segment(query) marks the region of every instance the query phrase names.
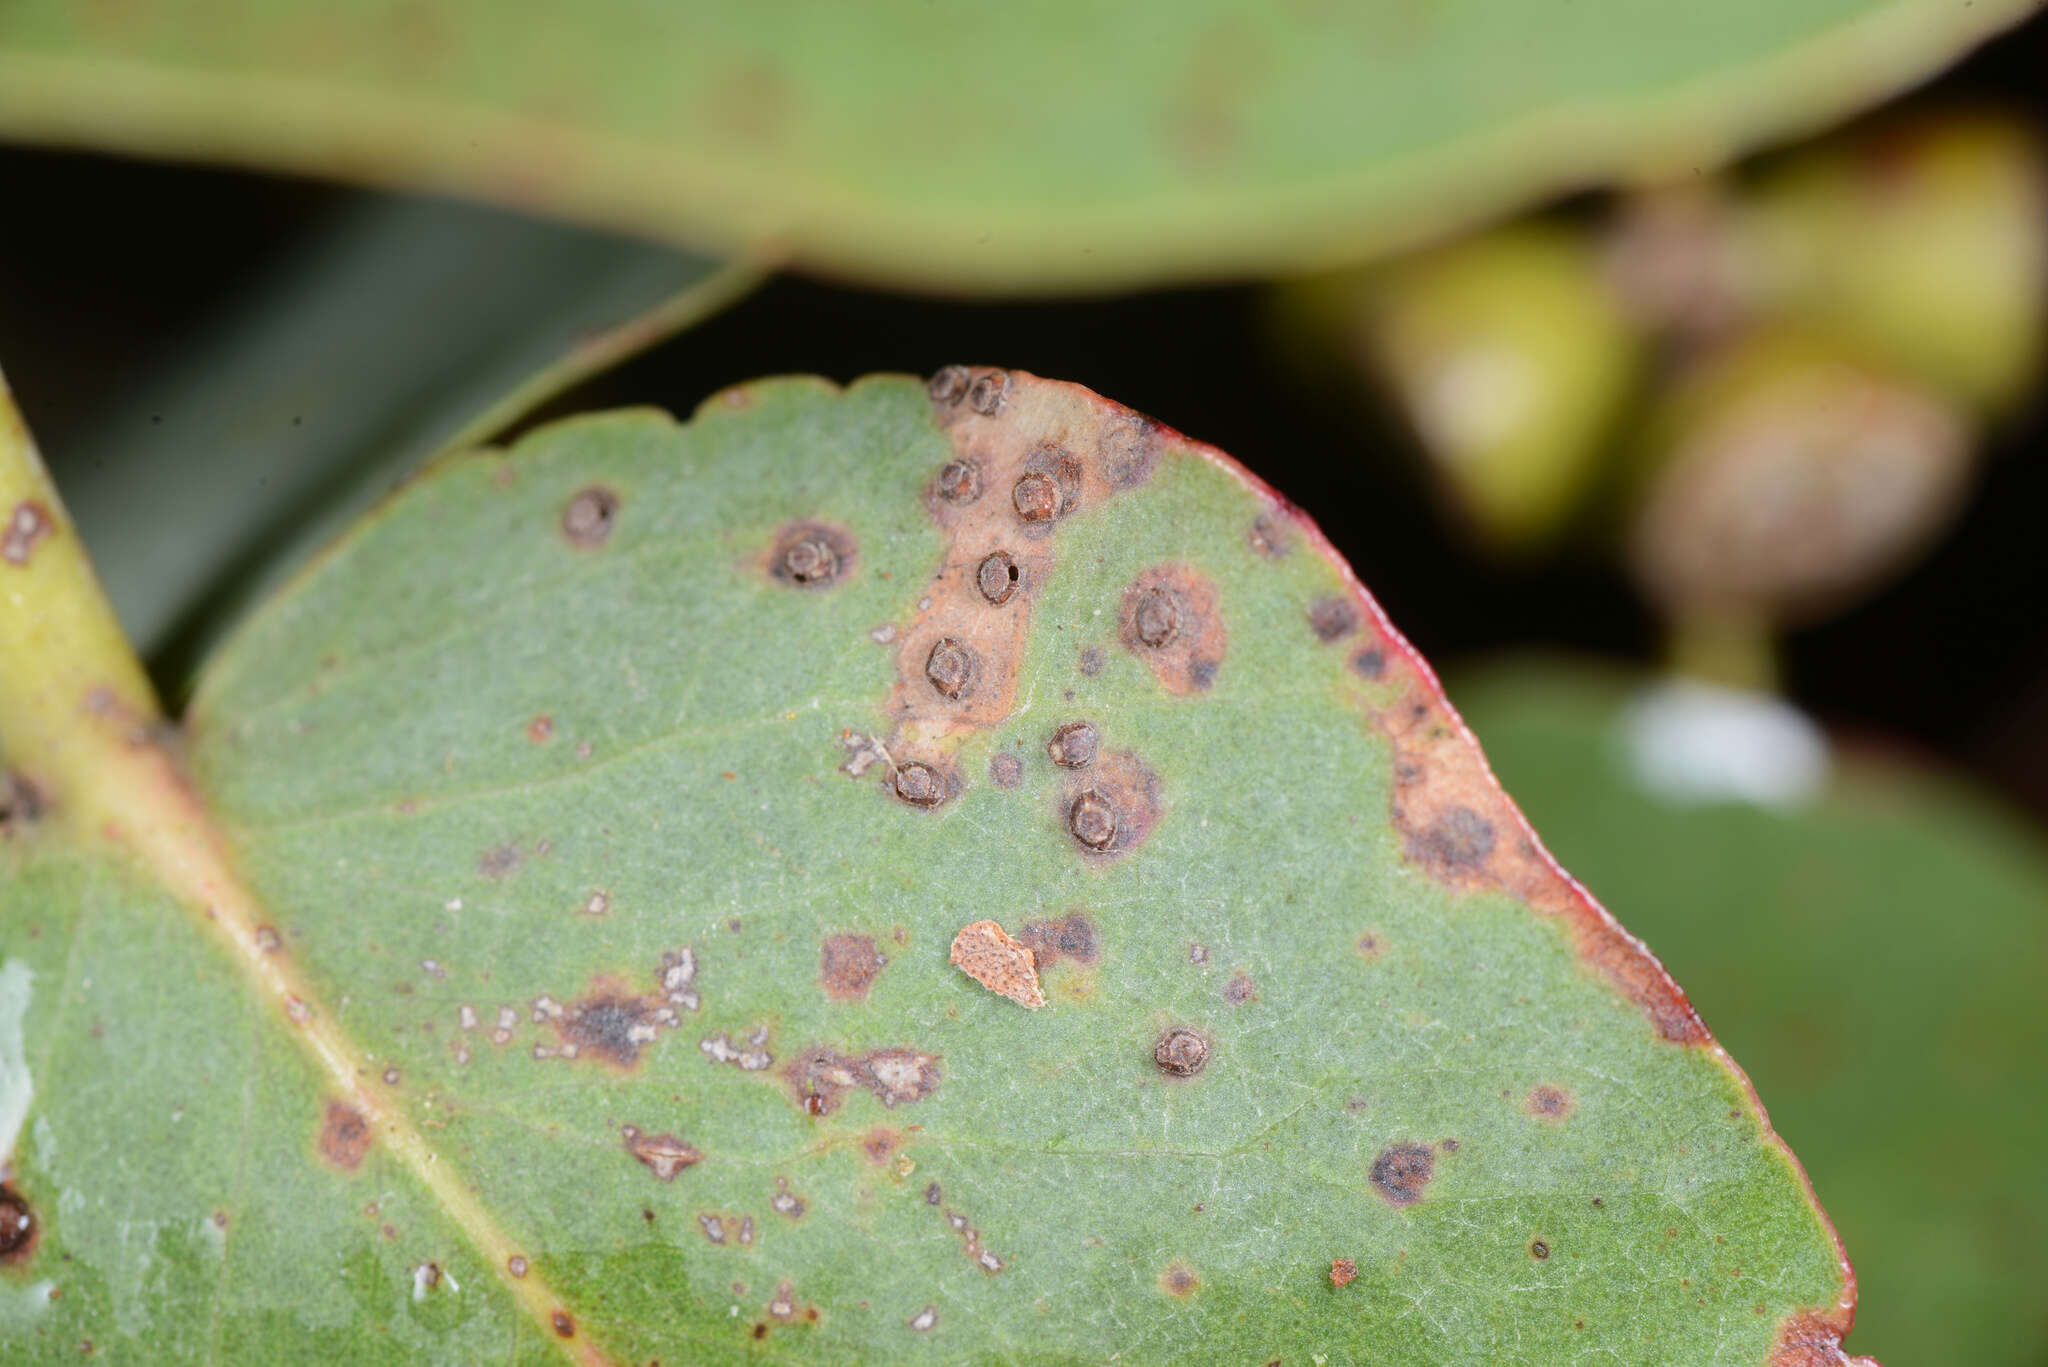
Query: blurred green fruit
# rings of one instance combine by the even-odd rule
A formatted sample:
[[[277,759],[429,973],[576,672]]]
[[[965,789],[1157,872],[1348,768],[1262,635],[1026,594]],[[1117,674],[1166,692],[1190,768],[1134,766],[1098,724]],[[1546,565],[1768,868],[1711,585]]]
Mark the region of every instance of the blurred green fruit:
[[[1802,1157],[1860,1275],[1858,1325],[1844,1346],[1891,1363],[1968,1363],[1975,1367],[2038,1367],[2048,1335],[2047,1168],[2040,1162],[2040,1136],[2048,1130],[2048,1017],[2039,1004],[2048,976],[2048,854],[2037,832],[1964,783],[1868,754],[1837,755],[1832,781],[1808,806],[1772,809],[1733,802],[1681,806],[1638,784],[1627,730],[1642,683],[1606,669],[1522,660],[1452,678],[1450,691],[1502,780],[1560,860],[1659,953],[1727,1049],[1746,1066],[1778,1129]]]
[[[1889,120],[1854,136],[1817,144],[1767,174],[1747,203],[1742,234],[1764,292],[1777,312],[1830,330],[1968,403],[1996,412],[2022,398],[2041,368],[2044,299],[2048,299],[2048,185],[2039,135],[2023,123],[1991,112]]]
[[[1703,357],[1657,398],[1645,424],[1639,450],[1638,493],[1628,534],[1628,560],[1640,584],[1670,617],[1724,616],[1782,623],[1827,613],[1881,582],[1944,528],[1968,489],[1974,433],[1963,411],[1934,392],[1864,363],[1842,346],[1810,336],[1770,331],[1747,334]]]
[[[1488,548],[1506,553],[1531,549],[1554,537],[1580,504],[1638,370],[1641,346],[1604,283],[1599,255],[1584,234],[1554,223],[1521,223],[1410,257],[1390,267],[1319,278],[1290,287],[1284,308],[1294,325],[1385,385],[1421,442],[1452,508]]]

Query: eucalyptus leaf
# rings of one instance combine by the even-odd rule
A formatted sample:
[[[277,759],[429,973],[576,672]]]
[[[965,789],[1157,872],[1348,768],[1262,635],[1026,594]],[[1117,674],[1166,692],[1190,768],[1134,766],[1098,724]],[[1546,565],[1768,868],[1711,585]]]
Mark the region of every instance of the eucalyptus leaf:
[[[179,905],[51,819],[17,818],[0,850],[0,1116],[16,1118],[8,1193],[36,1223],[0,1276],[0,1346],[9,1362],[73,1361],[81,1349],[154,1362],[880,1362],[1833,1362],[1854,1296],[1833,1232],[1748,1086],[1659,965],[1547,859],[1418,659],[1304,518],[1222,455],[1073,386],[957,367],[930,382],[772,380],[714,395],[687,426],[646,410],[576,419],[442,462],[347,536],[244,628],[203,674],[183,739],[192,783],[268,917],[242,957],[215,948],[234,906]]]

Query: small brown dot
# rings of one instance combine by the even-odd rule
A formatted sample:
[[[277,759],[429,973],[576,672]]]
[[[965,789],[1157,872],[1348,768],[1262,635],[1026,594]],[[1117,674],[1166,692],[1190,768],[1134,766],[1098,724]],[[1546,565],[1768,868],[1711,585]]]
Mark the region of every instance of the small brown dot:
[[[972,382],[968,392],[968,402],[975,411],[985,416],[994,417],[1000,412],[1006,401],[1010,387],[1010,378],[1006,371],[992,370],[983,374]]]
[[[552,1319],[552,1325],[556,1334],[564,1339],[573,1337],[575,1332],[574,1322],[570,1315],[565,1311],[558,1309],[553,1312]]]
[[[1023,475],[1013,487],[1013,504],[1020,518],[1027,522],[1045,522],[1057,517],[1063,508],[1064,498],[1055,480],[1045,473],[1035,471]]]
[[[1550,1255],[1550,1248],[1543,1240],[1534,1240],[1529,1246],[1529,1254],[1536,1260],[1546,1260]]]
[[[528,1273],[528,1263],[526,1258],[515,1253],[508,1258],[507,1269],[510,1275],[515,1279],[522,1278]]]
[[[562,532],[572,545],[585,550],[602,545],[609,537],[615,524],[619,503],[618,496],[607,488],[592,486],[577,493],[566,507],[561,520]]]
[[[1209,1057],[1209,1044],[1201,1034],[1187,1027],[1175,1026],[1163,1032],[1156,1042],[1153,1054],[1155,1064],[1164,1072],[1175,1077],[1190,1077],[1202,1071]]]
[[[1357,626],[1357,613],[1352,604],[1342,599],[1330,598],[1316,601],[1308,609],[1308,617],[1312,630],[1319,640],[1330,643],[1351,633]]]
[[[1174,594],[1166,587],[1155,585],[1146,592],[1137,604],[1133,619],[1135,633],[1140,642],[1151,648],[1161,648],[1173,640],[1180,630],[1182,616],[1180,606]]]
[[[1083,768],[1093,762],[1097,755],[1099,737],[1095,726],[1085,720],[1065,724],[1056,729],[1047,745],[1048,754],[1055,764],[1068,768]]]
[[[927,808],[939,805],[946,797],[946,785],[938,771],[923,763],[912,762],[900,766],[895,772],[893,788],[899,799],[912,805]]]
[[[1014,788],[1021,782],[1023,770],[1022,762],[1015,754],[1005,751],[998,753],[991,758],[988,766],[990,778],[998,787],[1006,789]]]
[[[782,562],[787,577],[795,583],[808,586],[829,583],[837,576],[839,567],[837,554],[823,535],[812,535],[799,539],[784,551]]]
[[[939,640],[928,655],[926,673],[929,682],[940,695],[956,701],[970,688],[975,672],[975,658],[973,652],[956,638],[946,637]]]
[[[1081,650],[1079,658],[1079,669],[1083,676],[1092,677],[1099,673],[1105,661],[1104,653],[1100,647],[1090,646]]]
[[[983,558],[977,569],[976,580],[978,589],[986,601],[994,605],[1003,605],[1016,593],[1021,581],[1019,568],[1007,553],[998,550]]]
[[[956,404],[967,395],[971,382],[971,374],[965,366],[950,365],[941,369],[932,376],[928,384],[928,394],[932,401],[949,405]]]
[[[979,470],[974,462],[956,458],[941,469],[937,482],[938,493],[947,502],[957,505],[969,504],[979,497],[982,488]]]
[[[1076,840],[1091,849],[1100,850],[1108,848],[1116,837],[1118,824],[1116,811],[1107,800],[1091,789],[1076,797],[1069,808],[1068,823],[1070,831]]]

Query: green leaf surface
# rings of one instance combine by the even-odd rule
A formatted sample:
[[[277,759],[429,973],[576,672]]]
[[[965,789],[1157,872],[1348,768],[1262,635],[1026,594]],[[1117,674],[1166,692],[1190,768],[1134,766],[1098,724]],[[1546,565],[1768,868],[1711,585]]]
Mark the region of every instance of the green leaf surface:
[[[1546,859],[1413,654],[1305,521],[1221,455],[1080,390],[1014,373],[946,371],[935,382],[775,380],[714,396],[687,426],[648,411],[579,419],[437,465],[255,618],[203,675],[185,741],[192,775],[270,916],[261,973],[211,947],[206,919],[25,820],[0,847],[0,1119],[18,1119],[10,1188],[38,1220],[35,1245],[0,1272],[0,1347],[9,1362],[72,1361],[85,1339],[117,1360],[740,1362],[1831,1362],[1851,1297],[1832,1232],[1744,1082],[1658,967]],[[956,933],[985,920],[1032,946],[1043,1008],[998,996],[951,963]],[[1092,759],[1056,764],[1049,741],[1076,721],[1096,728]]]
[[[168,0],[144,6],[16,0],[0,12],[0,129],[16,137],[449,189],[674,238],[721,255],[773,243],[827,269],[896,281],[984,291],[1090,286],[1341,264],[1593,179],[1686,175],[1759,141],[1819,126],[1915,81],[2038,6],[2031,0],[1729,0],[1697,7],[1652,0],[1391,0],[1353,5],[1039,3],[1027,9],[898,1],[663,5],[597,0],[569,11],[533,0],[346,0],[309,7],[264,0]]]
[[[1633,682],[1583,665],[1520,661],[1455,679],[1453,692],[1501,775],[1559,854],[1657,947],[1767,1097],[1773,1122],[1805,1158],[1855,1257],[1863,1301],[1855,1342],[1891,1362],[1968,1362],[1989,1367],[2032,1367],[2048,1337],[2041,1295],[2048,1259],[2030,1232],[2048,1224],[2048,1191],[2037,1140],[2048,1120],[2048,1036],[2038,992],[2048,963],[2048,854],[2040,835],[1963,783],[1872,754],[1847,753],[1827,794],[1809,807],[1788,813],[1732,803],[1678,807],[1644,793],[1629,776],[1622,725]]]

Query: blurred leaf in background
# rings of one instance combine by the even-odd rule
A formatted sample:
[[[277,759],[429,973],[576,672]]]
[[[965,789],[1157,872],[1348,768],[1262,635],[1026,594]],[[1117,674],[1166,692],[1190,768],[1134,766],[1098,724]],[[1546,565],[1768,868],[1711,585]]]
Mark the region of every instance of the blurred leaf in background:
[[[570,9],[536,0],[335,0],[312,7],[275,0],[164,0],[138,7],[16,0],[0,12],[0,132],[19,139],[309,172],[381,184],[444,189],[653,235],[719,254],[788,249],[805,265],[894,283],[978,293],[1111,286],[1338,265],[1471,224],[1592,180],[1688,176],[1758,143],[1816,129],[1919,80],[2035,7],[2034,0],[1729,0],[1699,8],[1655,0],[1589,0],[1566,6],[1499,0],[1321,6],[1213,0],[1110,5],[1054,0],[1025,9],[903,0],[702,3],[683,7],[591,0]]]

